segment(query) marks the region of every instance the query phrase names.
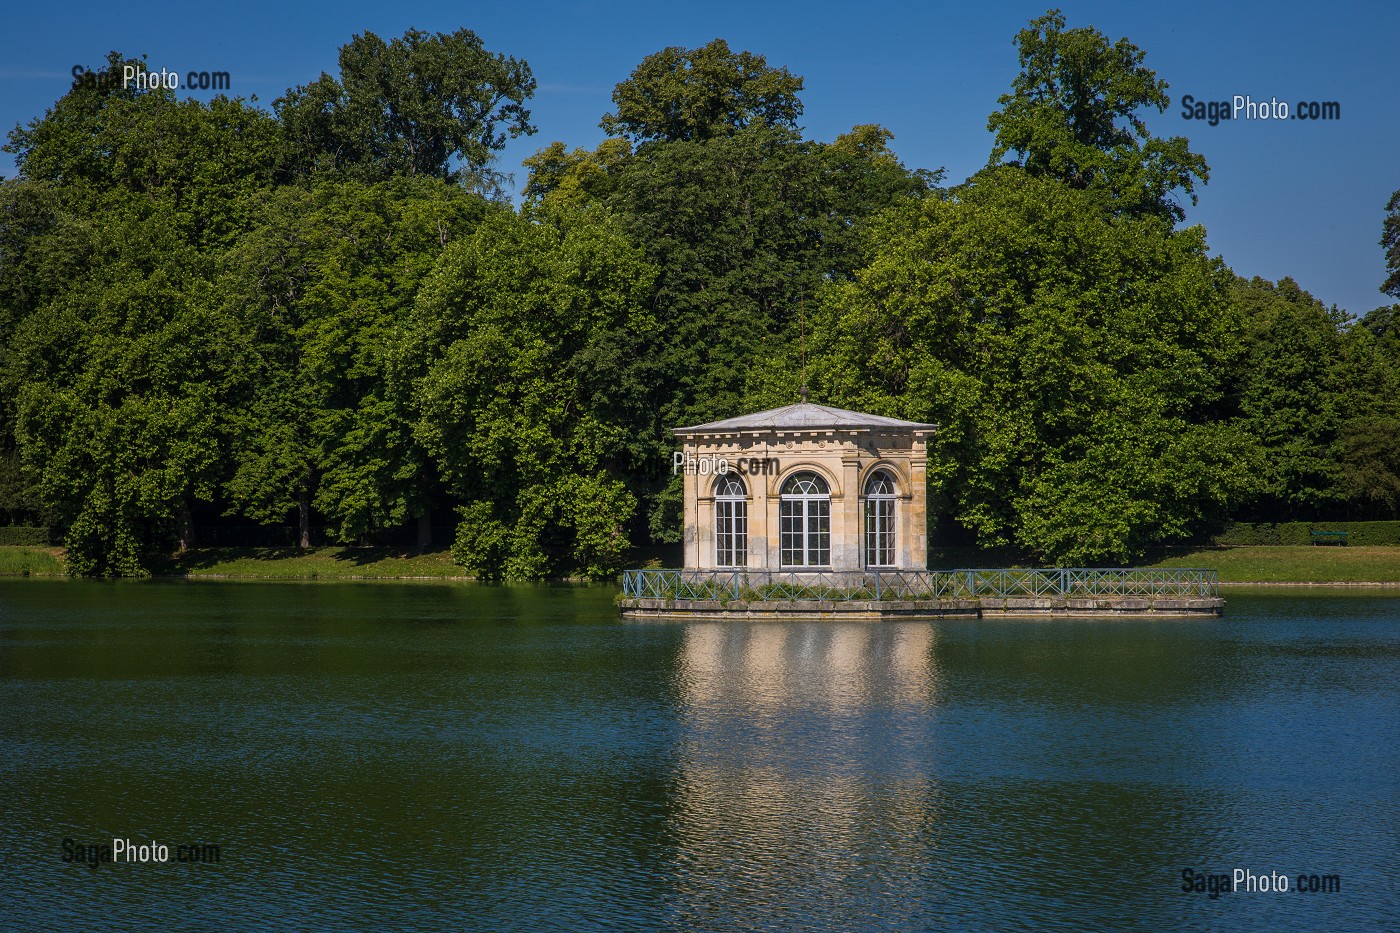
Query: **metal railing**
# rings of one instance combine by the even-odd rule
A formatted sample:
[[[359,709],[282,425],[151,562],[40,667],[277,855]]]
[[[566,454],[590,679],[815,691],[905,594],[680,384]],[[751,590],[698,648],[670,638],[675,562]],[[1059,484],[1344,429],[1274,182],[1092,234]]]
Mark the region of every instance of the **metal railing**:
[[[1166,568],[1132,569],[1057,568],[1053,569],[964,569],[944,571],[816,571],[684,570],[626,570],[623,575],[623,597],[628,599],[787,601],[917,600],[1006,598],[1173,597],[1217,597],[1220,590],[1215,570]]]

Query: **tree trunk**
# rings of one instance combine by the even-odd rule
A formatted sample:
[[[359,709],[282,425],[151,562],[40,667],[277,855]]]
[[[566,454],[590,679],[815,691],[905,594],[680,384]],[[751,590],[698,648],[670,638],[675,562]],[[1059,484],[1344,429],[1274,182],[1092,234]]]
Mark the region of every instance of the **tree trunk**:
[[[299,530],[299,547],[303,549],[310,549],[310,512],[308,498],[303,494],[298,500]]]
[[[179,541],[178,549],[181,554],[197,546],[195,531],[192,514],[186,499],[181,498],[178,509],[179,533]]]
[[[422,513],[418,516],[417,535],[417,547],[422,550],[430,548],[432,544],[431,512],[429,508],[425,507]]]

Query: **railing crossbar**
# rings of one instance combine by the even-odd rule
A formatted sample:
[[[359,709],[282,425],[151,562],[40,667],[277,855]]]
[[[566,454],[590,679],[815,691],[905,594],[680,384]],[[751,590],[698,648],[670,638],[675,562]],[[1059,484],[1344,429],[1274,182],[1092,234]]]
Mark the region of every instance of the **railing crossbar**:
[[[812,571],[682,570],[643,569],[623,571],[623,595],[628,598],[698,600],[805,601],[896,600],[1002,598],[1080,598],[1106,596],[1183,597],[1216,597],[1220,589],[1216,571],[1201,569],[1097,569],[1075,568],[1041,569],[973,569],[944,571],[874,570],[866,571]]]

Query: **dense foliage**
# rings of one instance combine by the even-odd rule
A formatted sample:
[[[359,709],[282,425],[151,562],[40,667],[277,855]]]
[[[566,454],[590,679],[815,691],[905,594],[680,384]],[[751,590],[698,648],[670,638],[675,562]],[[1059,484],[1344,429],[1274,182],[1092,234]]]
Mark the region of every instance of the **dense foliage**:
[[[526,62],[487,50],[474,32],[356,37],[341,50],[339,73],[290,90],[267,112],[244,100],[178,101],[171,92],[123,90],[120,79],[82,81],[8,141],[20,174],[0,184],[0,520],[51,527],[75,574],[138,576],[159,552],[271,533],[284,543],[451,540],[454,558],[484,578],[607,577],[636,546],[679,540],[679,486],[669,471],[670,428],[795,401],[806,337],[807,377],[820,401],[941,424],[930,454],[937,531],[1062,562],[1126,563],[1155,545],[1210,535],[1225,524],[1400,517],[1400,310],[1382,306],[1358,321],[1293,284],[1241,280],[1207,251],[1204,229],[1178,226],[1209,170],[1184,138],[1154,139],[1138,114],[1167,106],[1166,89],[1131,43],[1067,24],[1054,10],[1016,36],[1022,69],[988,123],[996,138],[987,168],[957,186],[898,161],[887,129],[863,124],[827,143],[802,135],[802,78],[722,41],[649,55],[617,89],[595,150],[548,144],[528,160],[523,204],[509,205],[495,158],[507,138],[534,132],[527,105],[536,83]],[[1400,192],[1382,229],[1393,296],[1400,294]],[[131,61],[113,52],[101,70],[112,79]]]

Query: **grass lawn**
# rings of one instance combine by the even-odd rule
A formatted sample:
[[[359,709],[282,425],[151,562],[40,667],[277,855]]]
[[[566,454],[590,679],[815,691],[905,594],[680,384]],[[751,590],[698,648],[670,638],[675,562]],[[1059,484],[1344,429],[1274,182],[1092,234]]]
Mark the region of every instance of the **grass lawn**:
[[[36,546],[0,546],[0,576],[61,576],[65,574],[60,548]]]
[[[151,568],[156,575],[284,580],[298,579],[409,578],[441,578],[470,579],[464,569],[453,563],[447,549],[423,552],[396,548],[321,547],[303,551],[293,548],[203,548],[163,560]],[[1222,583],[1276,582],[1317,583],[1400,583],[1400,547],[1320,546],[1260,546],[1256,547],[1176,549],[1167,556],[1140,564],[1147,567],[1190,567],[1216,570]],[[59,547],[0,546],[0,576],[62,576],[64,571]],[[969,549],[933,549],[929,565],[935,569],[1028,566],[1013,554]]]
[[[1256,546],[1231,548],[1202,548],[1173,552],[1170,556],[1142,566],[1216,569],[1222,583],[1268,582],[1335,583],[1369,582],[1384,583],[1400,583],[1400,546]]]
[[[171,558],[151,568],[155,574],[194,577],[233,577],[267,579],[407,578],[420,577],[467,579],[466,570],[452,562],[449,550],[421,552],[399,548],[321,547],[303,551],[295,548],[215,548],[197,549]]]
[[[1222,583],[1275,582],[1310,583],[1400,583],[1400,547],[1392,546],[1276,546],[1175,548],[1144,561],[1136,566],[1215,569]],[[931,548],[929,565],[933,569],[1020,567],[1036,566],[1023,555],[1011,550],[995,551],[970,548]]]

